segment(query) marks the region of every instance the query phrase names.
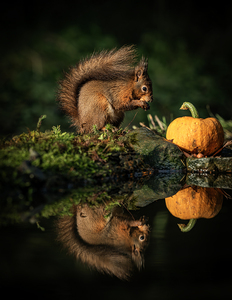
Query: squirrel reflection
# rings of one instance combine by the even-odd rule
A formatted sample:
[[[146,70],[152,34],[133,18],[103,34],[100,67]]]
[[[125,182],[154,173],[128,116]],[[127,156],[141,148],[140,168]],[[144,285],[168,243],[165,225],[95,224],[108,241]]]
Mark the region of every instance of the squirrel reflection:
[[[111,214],[107,217],[104,206],[96,207],[91,207],[86,204],[73,206],[73,217],[66,216],[59,219],[57,223],[58,235],[58,240],[62,242],[69,252],[75,255],[76,258],[100,271],[116,276],[121,279],[128,279],[136,266],[140,270],[144,264],[144,251],[148,245],[149,241],[149,227],[146,223],[145,216],[137,220],[133,220],[132,216],[125,214],[123,210],[119,207],[114,208]]]

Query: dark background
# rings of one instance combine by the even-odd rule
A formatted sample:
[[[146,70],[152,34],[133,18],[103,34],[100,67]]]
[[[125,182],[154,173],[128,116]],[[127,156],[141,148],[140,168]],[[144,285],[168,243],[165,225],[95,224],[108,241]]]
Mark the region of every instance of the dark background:
[[[202,117],[218,114],[226,120],[232,119],[231,82],[232,24],[232,11],[230,2],[171,1],[80,1],[35,1],[31,2],[23,1],[8,1],[3,4],[0,21],[1,26],[0,69],[1,88],[0,93],[0,134],[10,136],[35,128],[38,118],[45,113],[48,118],[43,122],[42,130],[49,129],[54,125],[61,125],[61,130],[70,130],[68,120],[59,109],[56,100],[56,93],[58,81],[62,76],[64,70],[92,52],[121,46],[125,44],[135,44],[138,50],[139,56],[143,55],[149,58],[149,73],[153,83],[154,101],[149,112],[153,115],[157,114],[161,119],[164,115],[168,121],[185,113],[178,111],[183,101],[189,101],[195,104]],[[147,113],[140,109],[132,124],[136,125],[140,121],[147,122]],[[128,125],[135,115],[135,111],[127,113],[123,126]]]

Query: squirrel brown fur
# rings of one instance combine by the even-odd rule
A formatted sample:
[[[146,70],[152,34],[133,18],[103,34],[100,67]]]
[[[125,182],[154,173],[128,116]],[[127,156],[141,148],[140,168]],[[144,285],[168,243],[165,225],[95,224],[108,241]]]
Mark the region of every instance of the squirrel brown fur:
[[[129,216],[125,215],[125,212],[121,213],[121,207],[116,207],[110,216],[106,217],[104,206],[94,207],[93,208],[86,204],[73,206],[73,216],[66,216],[59,219],[57,225],[58,240],[68,249],[70,253],[75,255],[77,259],[102,272],[114,275],[121,279],[129,279],[135,268],[140,269],[144,266],[144,258],[143,253],[149,243],[150,227],[146,224],[146,220],[143,216],[140,220],[134,220]],[[120,210],[119,214],[117,210]]]
[[[133,67],[136,56],[135,51],[133,46],[124,46],[117,50],[115,49],[108,51],[103,51],[81,61],[75,66],[70,68],[69,72],[65,74],[64,79],[60,81],[58,97],[61,107],[70,118],[73,126],[83,133],[88,133],[92,131],[95,124],[98,130],[104,129],[107,122],[117,127],[120,125],[124,117],[124,112],[140,108],[146,110],[150,108],[148,102],[153,101],[152,88],[152,84],[147,72],[148,66],[148,61],[142,58],[136,67]]]

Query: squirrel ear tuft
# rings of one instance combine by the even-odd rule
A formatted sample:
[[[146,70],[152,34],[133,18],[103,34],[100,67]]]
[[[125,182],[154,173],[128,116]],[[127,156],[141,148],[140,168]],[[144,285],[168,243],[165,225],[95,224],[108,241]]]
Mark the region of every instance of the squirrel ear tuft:
[[[148,59],[145,59],[143,56],[139,63],[135,68],[135,81],[139,81],[143,76],[143,75],[147,73],[148,65]]]
[[[135,69],[135,80],[136,82],[140,80],[141,80],[141,79],[143,76],[143,70],[140,68],[138,68],[138,65]]]
[[[143,268],[144,266],[144,258],[142,253],[140,253],[139,248],[138,250],[134,244],[134,248],[132,250],[132,259],[134,262],[136,266],[139,270]]]
[[[148,65],[148,59],[143,57],[142,58],[140,61],[139,65],[143,68],[145,74],[146,71],[147,73]]]

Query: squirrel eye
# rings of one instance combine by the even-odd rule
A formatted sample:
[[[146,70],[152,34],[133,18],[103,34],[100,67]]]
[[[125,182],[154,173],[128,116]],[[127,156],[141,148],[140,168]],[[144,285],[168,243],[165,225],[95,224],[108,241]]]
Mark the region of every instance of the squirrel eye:
[[[147,87],[146,86],[142,86],[141,90],[142,88],[142,91],[146,92],[147,91]]]
[[[144,241],[145,237],[144,235],[140,235],[139,238],[140,241]]]

